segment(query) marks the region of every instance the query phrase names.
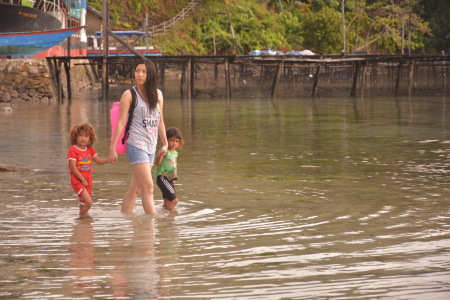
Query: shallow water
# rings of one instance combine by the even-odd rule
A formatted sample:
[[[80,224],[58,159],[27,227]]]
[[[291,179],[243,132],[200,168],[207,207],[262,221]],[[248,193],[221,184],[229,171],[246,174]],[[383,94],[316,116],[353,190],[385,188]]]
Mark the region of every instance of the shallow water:
[[[111,103],[99,102],[96,94],[78,94],[71,103],[46,105],[29,104],[13,105],[13,114],[0,114],[1,142],[1,162],[31,168],[32,172],[0,173],[0,199],[3,208],[0,212],[0,299],[445,299],[450,298],[450,220],[448,179],[450,147],[449,97],[388,98],[254,99],[196,99],[192,100],[166,99],[165,110],[166,125],[179,127],[185,135],[186,144],[179,157],[179,178],[177,189],[180,200],[176,215],[163,212],[159,189],[154,192],[158,211],[155,216],[145,216],[139,201],[132,216],[119,213],[121,199],[128,185],[130,171],[125,157],[121,155],[116,165],[94,166],[94,205],[91,211],[92,219],[77,219],[78,208],[69,181],[66,158],[68,146],[67,134],[73,123],[89,120],[98,130],[99,139],[95,149],[106,158],[110,131],[108,115]]]

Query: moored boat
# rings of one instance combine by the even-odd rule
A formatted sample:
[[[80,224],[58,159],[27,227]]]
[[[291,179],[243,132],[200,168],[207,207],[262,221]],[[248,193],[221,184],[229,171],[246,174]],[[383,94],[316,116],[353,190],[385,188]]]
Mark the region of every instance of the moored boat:
[[[29,58],[44,58],[47,56],[86,56],[86,37],[85,32],[86,0],[77,1],[67,0],[0,0],[0,43],[1,47],[0,56],[5,56],[13,58],[20,58],[25,55]],[[12,44],[6,44],[12,41]]]
[[[1,33],[0,34],[0,56],[29,55],[38,54],[58,44],[84,27],[76,27],[74,28],[70,28],[54,30],[31,32]]]

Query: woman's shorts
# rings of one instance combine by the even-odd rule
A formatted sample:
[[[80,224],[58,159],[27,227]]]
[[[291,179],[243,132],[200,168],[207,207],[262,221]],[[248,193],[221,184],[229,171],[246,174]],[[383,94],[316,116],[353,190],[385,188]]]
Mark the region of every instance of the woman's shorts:
[[[155,155],[156,154],[150,154],[140,149],[129,144],[127,144],[126,147],[126,152],[129,162],[130,160],[131,165],[136,164],[144,163],[148,163],[153,166]]]

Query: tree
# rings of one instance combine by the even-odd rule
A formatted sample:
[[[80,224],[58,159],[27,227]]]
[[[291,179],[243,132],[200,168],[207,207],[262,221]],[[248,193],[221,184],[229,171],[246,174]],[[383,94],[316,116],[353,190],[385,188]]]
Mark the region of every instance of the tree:
[[[301,36],[302,34],[304,44],[314,52],[319,53],[325,53],[330,54],[342,52],[342,34],[341,15],[337,10],[327,7],[325,7],[316,13],[310,11],[302,13],[300,18],[301,28]]]
[[[417,4],[417,0],[382,0],[380,1],[348,0],[346,7],[349,11],[347,15],[350,20],[348,23],[347,30],[350,42],[355,50],[367,49],[374,52],[385,53],[404,53],[406,47],[415,50],[423,50],[425,46],[425,34],[431,35],[431,31],[427,22],[423,21],[418,15],[413,12],[413,6]],[[410,39],[411,43],[407,43]]]

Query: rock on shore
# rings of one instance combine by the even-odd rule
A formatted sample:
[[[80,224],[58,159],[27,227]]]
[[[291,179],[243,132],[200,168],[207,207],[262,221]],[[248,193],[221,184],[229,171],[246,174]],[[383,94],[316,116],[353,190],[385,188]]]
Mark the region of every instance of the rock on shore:
[[[30,171],[30,169],[25,168],[11,165],[3,164],[0,163],[0,172],[5,172],[9,171],[11,172],[26,171]]]
[[[56,88],[54,85],[49,68],[45,59],[0,59],[0,102],[7,103],[34,102],[47,103],[51,103],[57,100]],[[75,60],[71,62],[71,74],[72,92],[87,90],[98,87],[96,83],[90,82],[88,75],[87,77],[85,67],[76,65],[77,61]],[[63,71],[60,77],[63,89],[63,93],[67,95],[66,86],[66,79]]]

